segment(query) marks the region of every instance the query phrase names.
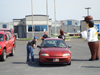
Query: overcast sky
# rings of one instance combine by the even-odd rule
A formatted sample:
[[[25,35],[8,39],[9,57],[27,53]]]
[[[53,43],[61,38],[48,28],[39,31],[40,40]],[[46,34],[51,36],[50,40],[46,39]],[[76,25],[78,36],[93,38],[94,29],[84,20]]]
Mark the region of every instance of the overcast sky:
[[[56,2],[56,20],[66,20],[71,19],[80,20],[78,21],[83,20],[83,17],[81,16],[86,16],[87,14],[87,10],[84,8],[89,7],[91,7],[90,11],[89,9],[89,13],[92,17],[93,15],[94,20],[100,20],[100,0],[55,0]],[[20,19],[25,18],[26,15],[31,15],[31,0],[0,0],[0,22],[9,22],[14,20],[12,19]],[[37,14],[46,15],[46,0],[33,0],[33,14]],[[49,18],[53,19],[51,20],[54,21],[54,0],[48,0],[48,10]]]

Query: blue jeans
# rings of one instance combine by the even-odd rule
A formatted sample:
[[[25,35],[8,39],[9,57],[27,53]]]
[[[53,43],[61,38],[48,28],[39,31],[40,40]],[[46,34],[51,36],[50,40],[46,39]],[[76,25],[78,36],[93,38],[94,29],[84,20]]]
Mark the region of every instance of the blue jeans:
[[[34,62],[34,59],[33,48],[32,46],[27,45],[27,62],[29,62],[29,56],[31,53],[31,61]]]

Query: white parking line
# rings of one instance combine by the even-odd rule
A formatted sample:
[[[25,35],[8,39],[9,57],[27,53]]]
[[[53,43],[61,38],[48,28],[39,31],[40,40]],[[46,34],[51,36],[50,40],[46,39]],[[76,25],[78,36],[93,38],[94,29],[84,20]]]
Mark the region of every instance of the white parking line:
[[[80,67],[82,66],[84,62],[85,61],[83,61],[78,68],[82,68]],[[84,60],[87,58],[85,56]]]

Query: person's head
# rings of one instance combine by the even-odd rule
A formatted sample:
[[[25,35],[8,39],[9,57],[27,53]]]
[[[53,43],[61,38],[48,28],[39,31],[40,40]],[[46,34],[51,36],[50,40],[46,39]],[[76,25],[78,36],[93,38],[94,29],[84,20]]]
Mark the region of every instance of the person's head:
[[[93,17],[91,16],[86,16],[84,19],[86,27],[89,28],[95,27],[94,26]]]
[[[60,34],[63,35],[64,35],[64,33],[62,29],[60,29]]]
[[[47,31],[45,31],[44,34],[47,35]]]
[[[37,41],[39,39],[36,37],[34,37],[34,40]]]

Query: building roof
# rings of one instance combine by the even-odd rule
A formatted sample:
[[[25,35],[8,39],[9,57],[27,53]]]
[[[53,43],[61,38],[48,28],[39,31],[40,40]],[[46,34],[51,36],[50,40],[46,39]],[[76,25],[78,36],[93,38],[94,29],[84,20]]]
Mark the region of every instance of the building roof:
[[[46,16],[48,15],[32,15],[34,16]],[[26,15],[26,17],[31,16],[33,16],[31,15]],[[49,15],[47,16],[49,17]]]

